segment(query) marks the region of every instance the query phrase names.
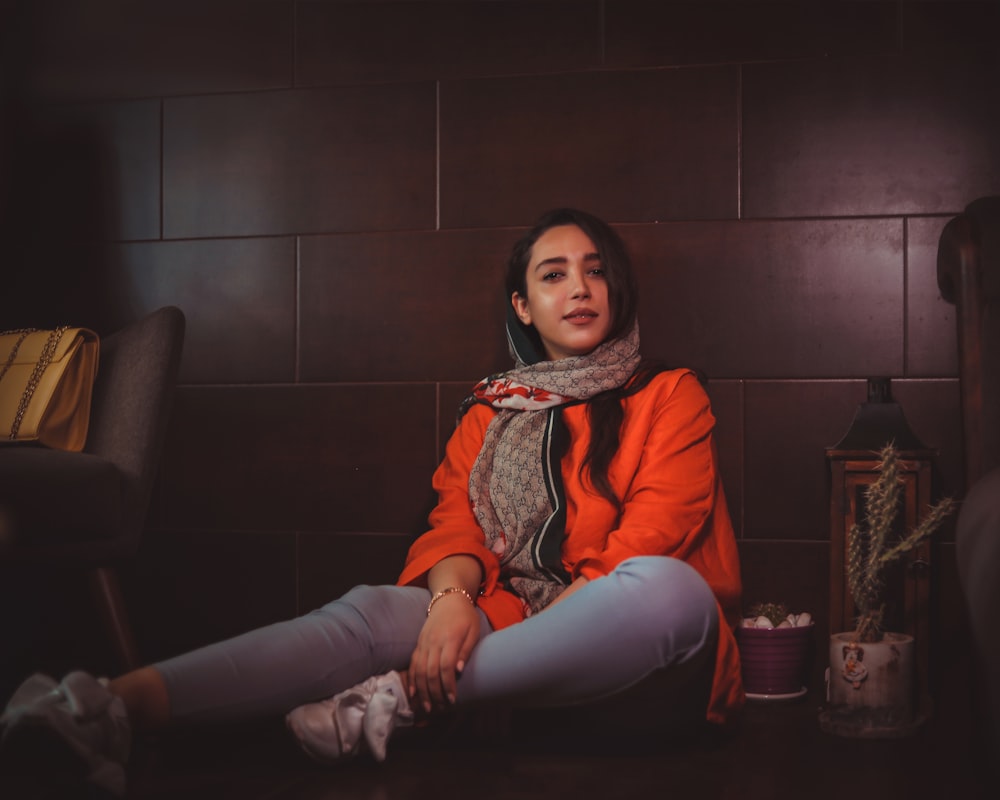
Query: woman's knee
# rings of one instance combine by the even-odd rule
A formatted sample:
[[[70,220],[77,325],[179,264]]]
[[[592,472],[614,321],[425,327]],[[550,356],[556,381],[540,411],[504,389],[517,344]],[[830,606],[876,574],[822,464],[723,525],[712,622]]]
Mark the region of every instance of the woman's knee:
[[[631,591],[640,592],[652,603],[666,602],[677,599],[678,594],[687,598],[692,605],[698,603],[715,608],[716,602],[712,590],[700,573],[686,562],[668,556],[636,556],[621,562],[612,573],[618,575],[622,581]]]
[[[647,617],[650,625],[658,626],[672,638],[678,637],[699,640],[714,641],[713,635],[718,629],[718,605],[712,589],[698,571],[682,560],[663,556],[638,556],[623,561],[612,573],[625,595],[623,601],[630,603],[634,611]]]

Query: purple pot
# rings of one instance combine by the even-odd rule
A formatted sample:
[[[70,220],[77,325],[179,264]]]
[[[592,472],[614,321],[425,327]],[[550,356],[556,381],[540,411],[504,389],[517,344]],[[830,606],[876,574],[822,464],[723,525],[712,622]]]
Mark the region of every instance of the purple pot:
[[[744,689],[748,694],[767,695],[781,695],[801,692],[805,684],[805,673],[813,639],[814,622],[806,626],[767,629],[739,627],[735,632],[741,658]]]

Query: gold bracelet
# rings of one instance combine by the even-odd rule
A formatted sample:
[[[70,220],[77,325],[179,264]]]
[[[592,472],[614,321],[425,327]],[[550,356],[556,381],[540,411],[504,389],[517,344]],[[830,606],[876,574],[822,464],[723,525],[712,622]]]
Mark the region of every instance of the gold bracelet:
[[[475,599],[463,588],[452,586],[441,590],[434,594],[429,603],[427,610],[427,615],[429,616],[433,607],[436,602],[445,596],[455,593],[460,593],[465,596],[472,605],[476,605]]]

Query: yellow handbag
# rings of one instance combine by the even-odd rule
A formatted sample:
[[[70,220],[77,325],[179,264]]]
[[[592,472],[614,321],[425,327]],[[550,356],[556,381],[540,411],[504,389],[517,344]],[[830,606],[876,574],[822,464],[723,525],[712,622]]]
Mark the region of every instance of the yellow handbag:
[[[99,337],[89,329],[64,326],[53,330],[24,329],[0,333],[0,360],[0,382],[0,444],[35,443],[54,448],[72,451],[81,451],[86,441],[90,415],[91,399],[99,359]]]

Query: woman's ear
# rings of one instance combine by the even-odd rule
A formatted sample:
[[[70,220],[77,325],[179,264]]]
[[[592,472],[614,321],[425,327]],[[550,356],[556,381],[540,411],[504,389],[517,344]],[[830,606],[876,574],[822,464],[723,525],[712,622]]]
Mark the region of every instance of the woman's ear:
[[[525,325],[531,325],[531,316],[529,311],[527,298],[521,296],[518,292],[514,292],[511,297],[512,306],[520,322]]]

